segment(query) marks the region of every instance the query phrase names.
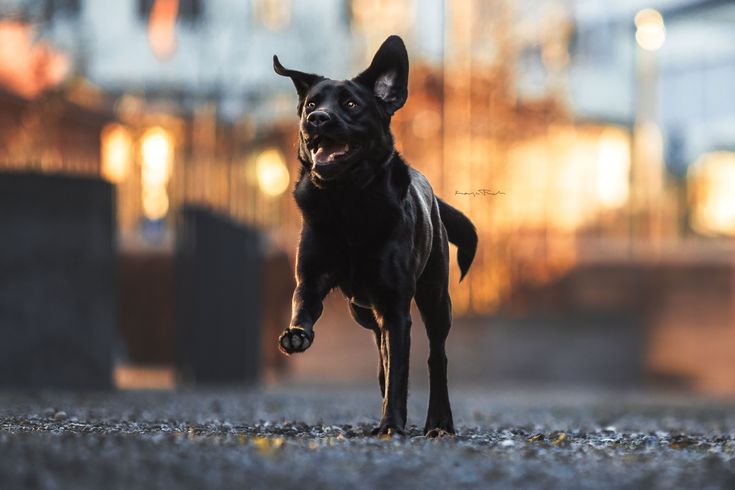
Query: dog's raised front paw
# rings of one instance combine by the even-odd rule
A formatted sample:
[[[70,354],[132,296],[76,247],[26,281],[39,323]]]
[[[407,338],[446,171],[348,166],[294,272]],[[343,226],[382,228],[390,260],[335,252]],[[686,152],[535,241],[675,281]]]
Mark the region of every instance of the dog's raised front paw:
[[[288,327],[280,336],[278,341],[281,352],[287,355],[289,355],[293,353],[302,352],[309,348],[313,342],[314,335],[313,332],[308,332],[304,329],[300,327]]]

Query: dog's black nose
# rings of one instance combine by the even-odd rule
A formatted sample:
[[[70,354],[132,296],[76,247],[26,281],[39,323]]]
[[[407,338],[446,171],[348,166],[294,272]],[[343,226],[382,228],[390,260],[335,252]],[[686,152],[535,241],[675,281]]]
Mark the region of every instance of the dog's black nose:
[[[323,111],[315,111],[310,113],[307,117],[307,122],[313,126],[316,127],[322,126],[330,120],[330,117],[328,113]]]

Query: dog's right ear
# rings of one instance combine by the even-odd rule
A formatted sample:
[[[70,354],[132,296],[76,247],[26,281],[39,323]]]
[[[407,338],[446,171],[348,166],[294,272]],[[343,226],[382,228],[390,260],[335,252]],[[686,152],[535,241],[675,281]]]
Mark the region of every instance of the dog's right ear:
[[[273,61],[274,71],[279,75],[291,78],[299,97],[299,107],[307,95],[309,89],[316,83],[324,79],[324,77],[319,76],[285,68],[279,61],[278,57],[274,54]]]

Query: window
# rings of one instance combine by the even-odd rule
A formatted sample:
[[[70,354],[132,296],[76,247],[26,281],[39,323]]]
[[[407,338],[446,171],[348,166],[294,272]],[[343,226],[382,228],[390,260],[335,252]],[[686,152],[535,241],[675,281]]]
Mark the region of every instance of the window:
[[[44,16],[47,19],[51,19],[57,16],[67,16],[69,17],[78,15],[80,11],[80,4],[81,0],[45,0],[43,4]]]
[[[614,39],[615,33],[612,26],[608,20],[591,22],[584,25],[579,25],[571,39],[570,51],[576,62],[584,64],[606,64],[611,62],[615,58]]]

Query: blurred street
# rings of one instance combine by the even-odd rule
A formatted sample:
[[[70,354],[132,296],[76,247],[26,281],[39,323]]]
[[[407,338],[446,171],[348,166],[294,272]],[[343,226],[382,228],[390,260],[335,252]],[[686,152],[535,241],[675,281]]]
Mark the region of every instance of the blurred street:
[[[735,483],[735,404],[711,400],[659,395],[588,391],[584,392],[453,389],[457,437],[431,441],[420,436],[427,394],[416,390],[410,396],[408,437],[382,441],[366,434],[376,422],[380,404],[377,390],[283,386],[263,391],[211,390],[179,392],[123,392],[115,394],[1,394],[0,402],[0,481],[3,489],[28,488],[118,489],[137,488],[217,489],[222,488],[610,488],[732,488]]]

